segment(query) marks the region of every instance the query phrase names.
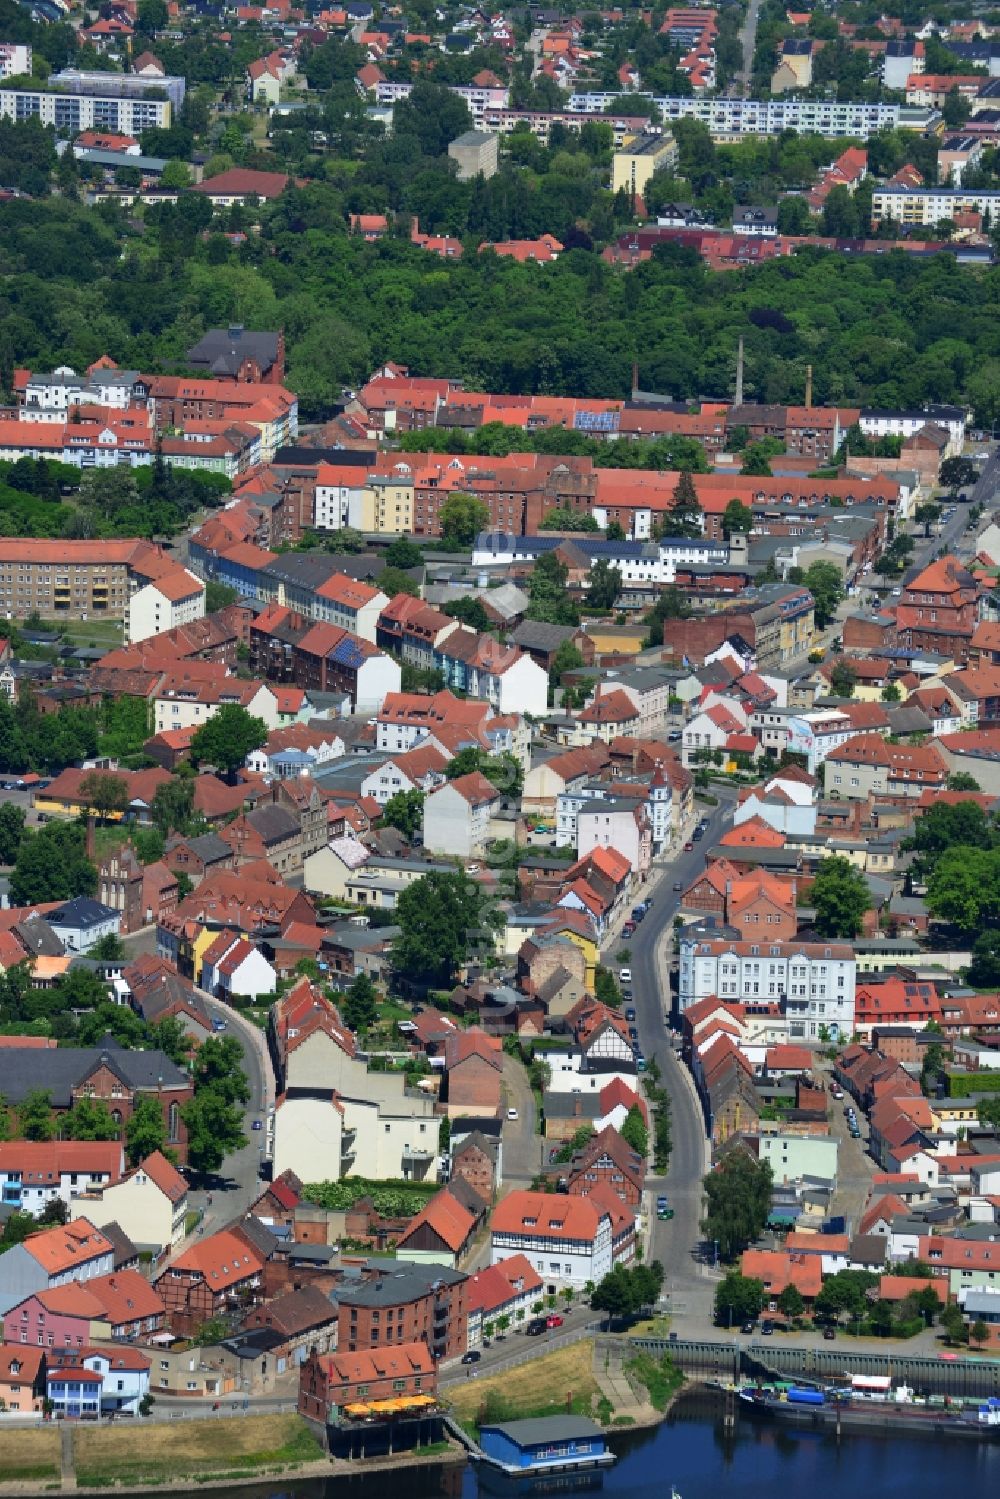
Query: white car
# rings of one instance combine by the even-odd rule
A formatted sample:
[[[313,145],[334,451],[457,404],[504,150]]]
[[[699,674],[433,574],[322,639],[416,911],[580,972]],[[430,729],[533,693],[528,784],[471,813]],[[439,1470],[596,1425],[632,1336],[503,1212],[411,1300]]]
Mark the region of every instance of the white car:
[[[517,1121],[519,1117],[517,1108],[511,1107],[507,1109],[507,1114],[506,1116],[508,1121]]]
[[[632,981],[631,969],[627,967],[622,967],[619,972],[619,982],[628,984]]]

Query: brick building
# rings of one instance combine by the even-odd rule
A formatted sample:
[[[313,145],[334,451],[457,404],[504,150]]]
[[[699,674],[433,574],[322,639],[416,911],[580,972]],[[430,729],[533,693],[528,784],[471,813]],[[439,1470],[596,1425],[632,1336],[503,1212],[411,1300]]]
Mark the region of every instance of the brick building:
[[[339,1287],[338,1349],[347,1352],[418,1342],[426,1345],[435,1360],[456,1357],[465,1351],[467,1334],[466,1275],[444,1266],[398,1261],[391,1265],[368,1265],[379,1273],[355,1286]]]
[[[614,1128],[609,1126],[590,1140],[572,1160],[567,1174],[569,1195],[588,1197],[599,1184],[607,1185],[619,1200],[629,1206],[638,1208],[641,1203],[645,1180],[645,1162]]]
[[[194,1333],[206,1320],[231,1312],[240,1307],[250,1307],[257,1301],[265,1262],[245,1240],[228,1231],[222,1231],[196,1243],[176,1258],[156,1279],[155,1286],[164,1304],[173,1331],[184,1334]]]
[[[463,1179],[486,1203],[492,1202],[496,1190],[498,1142],[488,1137],[475,1129],[454,1148],[451,1161],[451,1180]]]
[[[436,1394],[437,1373],[434,1361],[425,1343],[412,1340],[379,1350],[311,1355],[300,1369],[298,1413],[311,1420],[324,1423],[337,1419],[347,1405],[402,1398],[408,1396],[433,1398]]]
[[[930,563],[904,589],[896,611],[896,621],[899,643],[903,648],[934,651],[961,662],[967,659],[978,616],[978,593],[976,581],[956,557],[948,556]]]

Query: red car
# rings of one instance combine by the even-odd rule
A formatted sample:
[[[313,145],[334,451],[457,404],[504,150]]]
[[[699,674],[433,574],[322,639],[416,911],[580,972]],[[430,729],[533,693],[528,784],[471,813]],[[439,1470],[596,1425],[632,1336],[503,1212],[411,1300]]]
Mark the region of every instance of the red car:
[[[562,1316],[553,1313],[546,1317],[546,1325],[548,1329],[553,1329],[562,1326],[564,1321]]]
[[[694,843],[690,841],[684,844],[684,851],[693,851]]]

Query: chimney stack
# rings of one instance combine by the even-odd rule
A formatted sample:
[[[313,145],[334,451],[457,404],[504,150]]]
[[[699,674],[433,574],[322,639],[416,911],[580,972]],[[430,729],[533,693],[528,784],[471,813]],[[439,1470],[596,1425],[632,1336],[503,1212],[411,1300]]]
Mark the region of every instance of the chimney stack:
[[[810,410],[812,406],[812,377],[813,373],[811,363],[806,368],[805,409]]]
[[[734,406],[738,408],[743,406],[744,364],[744,338],[740,336],[738,346],[736,381],[734,400]]]

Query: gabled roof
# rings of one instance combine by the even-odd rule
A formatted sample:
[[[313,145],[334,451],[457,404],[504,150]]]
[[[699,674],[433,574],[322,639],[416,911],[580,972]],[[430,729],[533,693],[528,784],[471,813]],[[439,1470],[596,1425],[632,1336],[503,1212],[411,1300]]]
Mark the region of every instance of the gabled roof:
[[[181,1272],[203,1280],[213,1292],[223,1291],[262,1272],[265,1264],[258,1253],[234,1233],[224,1230],[194,1244],[171,1262],[170,1269],[162,1272],[161,1276]]]
[[[411,1221],[408,1227],[397,1243],[397,1253],[405,1253],[406,1246],[426,1228],[454,1254],[458,1254],[467,1242],[475,1226],[476,1219],[446,1188],[436,1194]]]

